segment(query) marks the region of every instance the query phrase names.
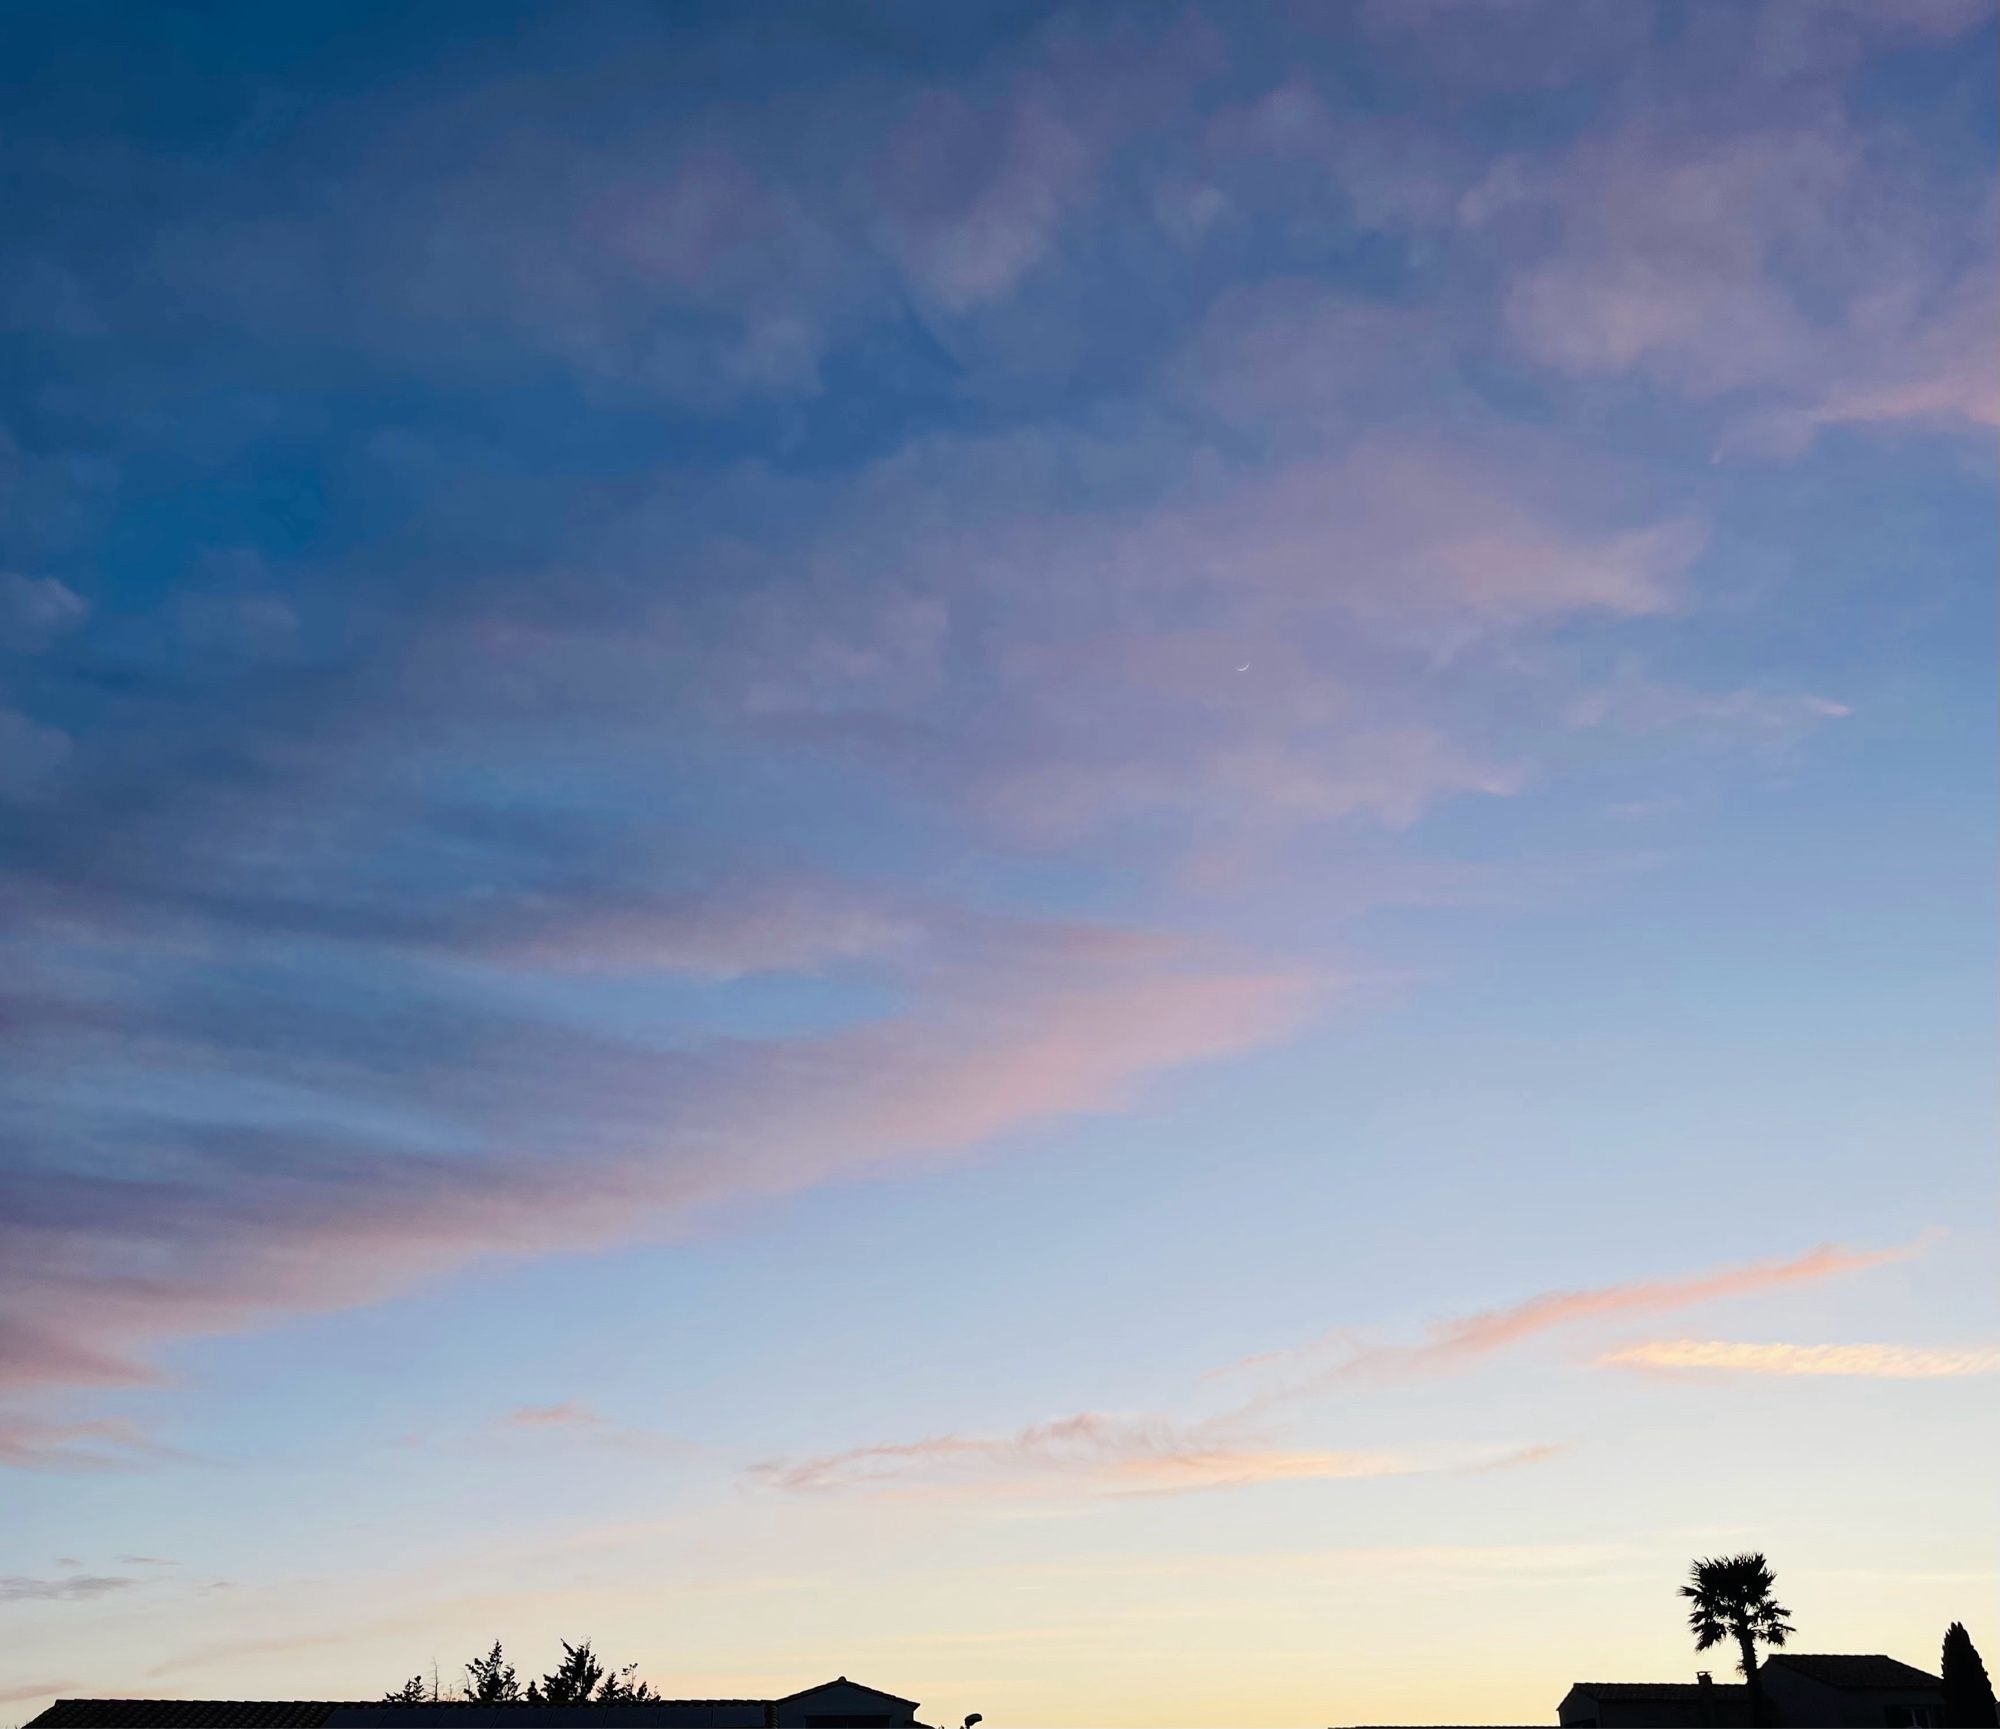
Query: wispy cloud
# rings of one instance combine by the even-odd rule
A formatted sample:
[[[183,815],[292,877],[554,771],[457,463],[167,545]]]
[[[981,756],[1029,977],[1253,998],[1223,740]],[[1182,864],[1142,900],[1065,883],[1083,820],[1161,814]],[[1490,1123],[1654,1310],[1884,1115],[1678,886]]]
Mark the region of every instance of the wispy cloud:
[[[1269,1367],[1313,1368],[1310,1376],[1294,1393],[1309,1391],[1349,1377],[1395,1377],[1436,1373],[1466,1366],[1544,1334],[1628,1314],[1664,1312],[1767,1290],[1842,1276],[1909,1258],[1925,1246],[1921,1241],[1879,1250],[1857,1251],[1826,1244],[1791,1259],[1759,1261],[1678,1278],[1644,1280],[1580,1290],[1546,1292],[1509,1307],[1432,1323],[1424,1342],[1406,1345],[1376,1345],[1359,1341],[1352,1332],[1334,1333],[1306,1347],[1259,1354],[1209,1372],[1213,1377]]]
[[[58,1680],[16,1685],[0,1690],[0,1703],[10,1703],[62,1696],[70,1692],[76,1683],[68,1680]]]
[[[0,649],[39,649],[80,626],[90,614],[90,604],[64,583],[52,577],[33,577],[17,572],[0,572]]]
[[[1984,433],[2000,422],[2000,338],[1989,315],[1996,269],[1990,189],[1984,179],[1942,200],[1921,193],[1904,152],[1874,148],[1828,91],[1860,55],[1862,8],[1819,8],[1814,15],[1837,28],[1811,45],[1807,29],[1789,46],[1798,59],[1781,70],[1765,56],[1777,36],[1745,13],[1746,48],[1717,90],[1731,94],[1690,125],[1635,106],[1561,165],[1504,160],[1464,206],[1475,227],[1489,224],[1521,241],[1504,307],[1515,340],[1538,361],[1575,376],[1629,374],[1732,409],[1722,453],[1796,456],[1829,426]],[[1976,27],[1991,11],[1965,6],[1940,35]],[[1560,214],[1544,247],[1526,238],[1535,215]],[[1882,23],[1908,9],[1882,8]]]
[[[35,1391],[151,1383],[169,1342],[380,1298],[495,1255],[569,1253],[686,1231],[710,1209],[921,1168],[1072,1115],[1126,1109],[1174,1072],[1274,1043],[1307,1023],[1340,974],[1327,884],[1358,861],[1407,888],[1459,867],[1400,844],[1438,811],[1561,796],[1561,757],[1698,734],[1799,739],[1841,707],[1746,638],[1683,685],[1649,673],[1646,644],[1692,643],[1732,505],[1659,454],[1682,421],[1756,456],[1805,453],[1825,426],[1959,428],[1993,419],[1992,246],[1961,167],[1867,129],[1842,86],[1871,43],[1919,51],[1990,14],[1969,3],[1906,7],[1708,8],[1669,44],[1622,14],[1411,4],[1190,12],[1161,32],[1113,8],[885,64],[877,31],[809,31],[816,64],[779,103],[711,91],[680,30],[557,8],[488,57],[426,56],[356,104],[297,77],[297,125],[248,124],[216,148],[22,115],[3,149],[25,216],[6,230],[0,332],[27,415],[0,403],[0,644],[10,671],[0,719],[0,1035],[25,1130],[0,1151],[0,1385]],[[1327,1346],[1334,1376],[1464,1364],[1549,1330],[1844,1269],[1843,1265],[1565,1294],[1439,1325],[1423,1344]],[[1353,1457],[1178,1430],[1155,1446],[1082,1433],[1013,1447],[1092,1481],[1338,1475]],[[1593,89],[1568,122],[1503,144],[1417,103],[1330,100],[1377,54],[1421,91]],[[0,1416],[0,1464],[101,1471],[149,1456],[133,1425]],[[175,526],[147,514],[188,449],[246,486]],[[262,495],[269,476],[326,457],[334,535]],[[1684,793],[1645,768],[1602,798],[1643,809]],[[1247,856],[1272,888],[1224,909],[1211,889]],[[130,48],[112,31],[88,48],[114,106]],[[720,59],[773,66],[742,21],[715,24]],[[159,573],[122,585],[109,547],[144,544]],[[512,1429],[615,1433],[559,1406]],[[1108,905],[1146,928],[1088,931],[1079,911]],[[967,1467],[1009,1442],[961,1437]]]
[[[583,1401],[568,1400],[550,1404],[518,1406],[494,1420],[486,1434],[545,1437],[551,1442],[644,1455],[667,1460],[688,1460],[701,1456],[703,1449],[679,1436],[665,1431],[616,1421]]]
[[[607,1419],[590,1407],[577,1401],[565,1401],[543,1406],[520,1406],[510,1411],[500,1420],[503,1427],[519,1429],[586,1428],[603,1426]]]
[[[1709,1371],[1766,1376],[1816,1376],[1903,1379],[1952,1378],[2000,1373],[2000,1347],[1937,1349],[1874,1344],[1831,1344],[1809,1345],[1682,1339],[1646,1342],[1611,1351],[1594,1359],[1597,1366],[1662,1371]]]
[[[909,104],[868,167],[870,195],[890,248],[917,294],[944,314],[961,315],[992,307],[1021,292],[1034,274],[1059,256],[1071,225],[1100,202],[1100,179],[1110,157],[1138,130],[1186,102],[1213,60],[1208,29],[1190,15],[1161,30],[1135,31],[1123,20],[1077,32],[1072,25],[1051,32],[1047,52],[1010,78],[965,89],[927,88]],[[1100,76],[1106,55],[1116,55],[1120,76],[1109,83]]]
[[[129,1577],[85,1574],[73,1574],[59,1578],[39,1578],[16,1575],[0,1576],[0,1602],[57,1601],[87,1601],[129,1589],[138,1582]]]
[[[95,1472],[128,1470],[169,1455],[167,1450],[130,1418],[108,1418],[64,1421],[47,1419],[23,1412],[0,1409],[0,1467],[60,1472]]]
[[[1537,1462],[1554,1451],[1541,1447],[1504,1451],[1418,1454],[1277,1447],[1248,1437],[1224,1424],[1177,1424],[1167,1420],[1082,1413],[995,1436],[938,1435],[910,1442],[873,1444],[801,1460],[761,1465],[751,1473],[760,1483],[791,1492],[926,1488],[1009,1494],[1042,1491],[1095,1494],[1173,1494],[1277,1482],[1381,1477],[1450,1470],[1490,1470]]]
[[[334,1090],[418,1120],[451,1122],[482,1154],[458,1157],[334,1136],[217,1129],[196,1146],[181,1142],[145,1179],[18,1170],[7,1174],[5,1285],[48,1319],[39,1329],[0,1335],[0,1378],[22,1386],[146,1376],[144,1350],[160,1337],[233,1329],[281,1312],[337,1306],[402,1288],[421,1274],[523,1246],[583,1248],[682,1227],[700,1209],[952,1156],[1008,1130],[1066,1115],[1116,1108],[1153,1074],[1265,1042],[1298,1022],[1317,996],[1310,978],[1197,965],[1177,947],[1095,940],[1070,932],[1022,945],[1003,970],[981,970],[976,993],[948,972],[923,987],[910,1010],[826,1035],[764,1041],[721,1041],[693,1053],[432,1004],[391,1034],[377,1009],[299,1008],[283,1030],[257,1017],[182,1015],[156,1025],[152,1058],[193,1074],[217,1065]],[[29,1426],[12,1428],[0,1462],[84,1465],[129,1456],[139,1437],[119,1425]],[[142,1283],[124,1270],[131,1244],[146,1244],[152,1270]],[[535,1141],[568,1144],[562,1161],[538,1156]]]
[[[145,1671],[152,1678],[205,1667],[219,1661],[249,1658],[358,1643],[385,1632],[407,1633],[407,1623],[394,1618],[350,1626],[336,1631],[306,1632],[248,1639],[220,1640],[186,1648]]]
[[[1700,690],[1627,675],[1612,683],[1580,693],[1569,705],[1566,718],[1576,727],[1615,727],[1638,732],[1685,728],[1779,744],[1792,742],[1824,723],[1850,716],[1851,708],[1835,699],[1804,692],[1777,692],[1746,688]]]

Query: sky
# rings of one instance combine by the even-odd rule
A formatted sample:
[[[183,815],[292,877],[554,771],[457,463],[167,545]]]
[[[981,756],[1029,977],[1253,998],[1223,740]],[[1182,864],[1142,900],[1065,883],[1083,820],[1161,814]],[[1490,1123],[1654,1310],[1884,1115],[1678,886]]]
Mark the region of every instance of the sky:
[[[1764,1549],[1807,1648],[1931,1661],[1952,1618],[1993,1649],[1999,1501],[1977,1461],[2000,1367],[1992,1159],[1997,24],[1989,0],[1374,0],[1303,4],[9,6],[0,31],[0,1718],[23,1722],[55,1695],[366,1697],[502,1640],[526,1671],[583,1635],[673,1696],[777,1695],[841,1673],[1000,1728],[1548,1719],[1570,1680],[1692,1675],[1678,1584],[1696,1555]]]

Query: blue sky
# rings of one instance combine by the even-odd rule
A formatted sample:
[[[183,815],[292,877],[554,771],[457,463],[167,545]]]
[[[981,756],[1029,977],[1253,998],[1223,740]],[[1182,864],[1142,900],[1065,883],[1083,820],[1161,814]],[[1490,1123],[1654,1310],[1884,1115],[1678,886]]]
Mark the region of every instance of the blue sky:
[[[1991,1594],[1994,1505],[1970,1466],[2000,1360],[1991,1221],[1995,17],[1985,2],[1605,5],[1406,0],[1309,7],[17,8],[7,15],[0,341],[0,1253],[0,1698],[25,1718],[55,1693],[368,1694],[503,1637],[530,1666],[585,1632],[673,1694],[767,1693],[841,1671],[994,1722],[1158,1725],[1543,1714],[1577,1672],[1677,1676],[1692,1666],[1670,1589],[1694,1553],[1769,1550],[1808,1645],[1917,1659]]]

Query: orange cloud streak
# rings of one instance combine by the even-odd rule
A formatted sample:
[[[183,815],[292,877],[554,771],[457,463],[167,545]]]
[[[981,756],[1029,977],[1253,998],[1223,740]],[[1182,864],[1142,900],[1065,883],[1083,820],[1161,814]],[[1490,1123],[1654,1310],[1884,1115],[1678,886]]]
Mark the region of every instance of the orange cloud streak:
[[[1289,1393],[1305,1393],[1326,1381],[1361,1374],[1403,1374],[1429,1372],[1480,1359],[1540,1334],[1615,1315],[1664,1312],[1752,1292],[1833,1277],[1908,1258],[1921,1250],[1922,1241],[1873,1251],[1855,1251],[1824,1244],[1792,1259],[1761,1261],[1680,1278],[1639,1281],[1584,1290],[1546,1292],[1509,1307],[1433,1323],[1426,1342],[1405,1346],[1357,1346],[1349,1333],[1332,1334],[1301,1350],[1263,1353],[1216,1370],[1211,1376],[1303,1357],[1337,1346],[1346,1346],[1352,1354]]]
[[[2000,1372],[2000,1346],[1959,1349],[1924,1349],[1875,1344],[1841,1344],[1803,1345],[1684,1339],[1646,1342],[1597,1357],[1596,1366],[1667,1370],[1715,1370],[1773,1376],[1834,1376],[1903,1379],[1973,1376]]]

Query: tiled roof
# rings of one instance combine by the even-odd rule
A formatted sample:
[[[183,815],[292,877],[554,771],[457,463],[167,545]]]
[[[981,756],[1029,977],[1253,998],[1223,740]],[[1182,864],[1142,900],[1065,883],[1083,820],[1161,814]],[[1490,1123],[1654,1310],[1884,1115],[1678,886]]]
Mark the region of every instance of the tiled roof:
[[[1748,1686],[1738,1683],[1664,1682],[1577,1682],[1571,1688],[1571,1696],[1579,1695],[1594,1701],[1659,1713],[1660,1722],[1707,1723],[1733,1726],[1748,1725],[1751,1720]]]
[[[150,1699],[61,1699],[34,1719],[29,1729],[322,1729],[331,1713],[343,1707],[339,1701],[233,1701]]]
[[[1785,1667],[1827,1686],[1845,1690],[1940,1688],[1941,1678],[1882,1654],[1806,1654],[1776,1653],[1766,1658],[1762,1667]]]
[[[468,1725],[501,1716],[525,1729],[549,1729],[574,1723],[642,1729],[675,1710],[769,1711],[773,1702],[753,1699],[651,1700],[629,1704],[562,1706],[447,1700],[401,1703],[381,1701],[277,1701],[133,1699],[60,1699],[28,1724],[25,1729],[406,1729],[443,1717]]]
[[[267,1701],[151,1699],[62,1699],[34,1719],[25,1729],[423,1729],[447,1723],[454,1729],[671,1729],[705,1717],[738,1724],[775,1724],[781,1708],[839,1688],[848,1688],[915,1712],[916,1703],[842,1677],[777,1699],[651,1699],[632,1703],[563,1705],[457,1700],[394,1702],[385,1700],[337,1701]]]
[[[1748,1688],[1743,1684],[1711,1684],[1705,1689],[1700,1682],[1597,1682],[1579,1681],[1571,1689],[1605,1700],[1655,1700],[1689,1698],[1698,1699],[1704,1696],[1734,1698],[1745,1695]]]

